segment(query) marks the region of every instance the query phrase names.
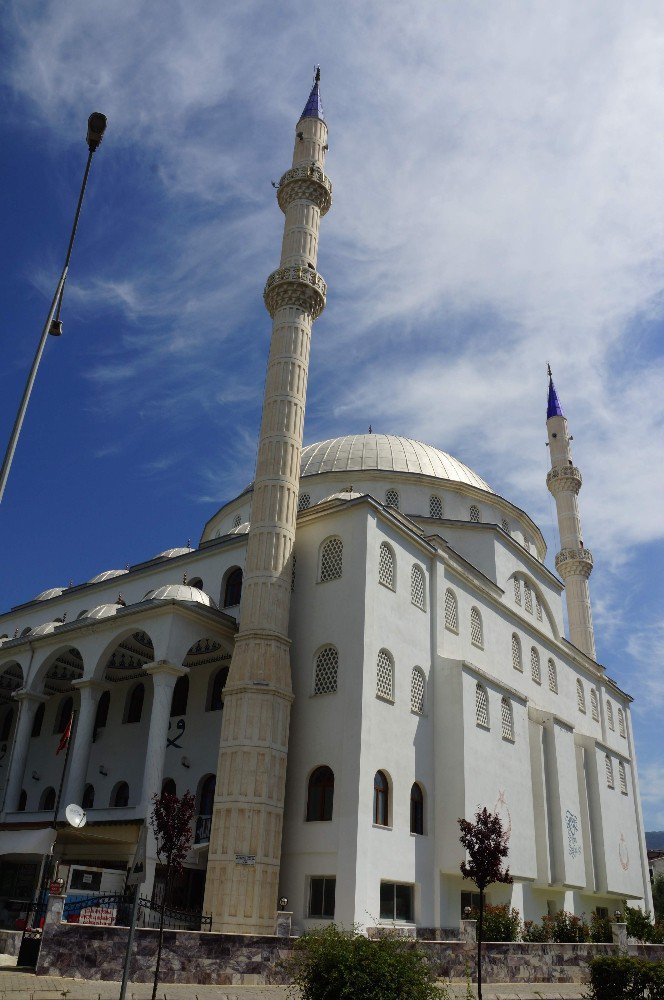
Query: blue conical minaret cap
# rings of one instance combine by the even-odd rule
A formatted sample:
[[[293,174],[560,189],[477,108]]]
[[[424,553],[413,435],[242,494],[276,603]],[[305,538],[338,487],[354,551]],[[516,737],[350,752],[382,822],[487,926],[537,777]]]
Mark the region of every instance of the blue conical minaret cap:
[[[317,67],[315,75],[314,83],[307,102],[300,118],[300,120],[308,117],[317,118],[322,121],[325,121],[323,111],[320,95],[320,67]]]
[[[547,416],[547,420],[555,416],[564,417],[562,409],[555,386],[553,382],[551,369],[548,365],[549,384],[548,393]]]

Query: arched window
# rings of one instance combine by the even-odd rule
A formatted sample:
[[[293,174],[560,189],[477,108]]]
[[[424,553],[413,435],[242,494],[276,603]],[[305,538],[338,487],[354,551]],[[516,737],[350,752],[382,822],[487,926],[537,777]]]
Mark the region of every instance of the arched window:
[[[392,508],[399,509],[399,496],[398,492],[394,489],[388,489],[385,494],[385,505]]]
[[[476,607],[472,607],[471,610],[470,621],[471,641],[474,646],[481,648],[483,648],[483,636],[482,621],[480,613]]]
[[[338,679],[338,651],[334,646],[329,645],[322,648],[317,655],[315,663],[314,686],[314,694],[316,695],[336,692]]]
[[[449,587],[445,594],[445,628],[453,632],[458,633],[458,607],[456,595]]]
[[[210,691],[209,706],[209,711],[221,711],[223,708],[223,692],[228,679],[229,667],[221,667],[213,675]]]
[[[25,811],[27,806],[27,793],[25,789],[22,789],[19,796],[17,811]]]
[[[605,756],[605,765],[607,786],[610,790],[615,788],[614,779],[613,766],[611,758],[607,753]]]
[[[40,810],[45,811],[54,812],[56,801],[56,793],[54,787],[47,787],[42,793],[39,806]]]
[[[395,590],[395,575],[394,554],[390,546],[383,541],[380,546],[379,555],[379,582],[389,588]]]
[[[381,698],[394,702],[394,663],[391,655],[387,650],[383,649],[378,653],[377,666],[377,674],[376,695]]]
[[[162,795],[177,796],[176,784],[174,779],[170,778],[165,778],[162,783],[162,787],[161,792]]]
[[[626,738],[625,719],[623,711],[621,708],[618,708],[618,721],[619,733],[621,737]]]
[[[189,689],[189,677],[186,675],[178,677],[173,690],[170,713],[171,717],[183,716],[186,715],[187,709]]]
[[[226,580],[224,594],[223,607],[234,607],[240,604],[241,600],[243,573],[241,568],[237,567],[230,572]]]
[[[531,662],[531,676],[534,683],[541,684],[541,675],[540,658],[538,650],[535,647],[531,647],[531,652],[530,656]]]
[[[236,514],[233,519],[232,526],[233,529],[240,527],[241,523],[242,523],[240,514]]]
[[[524,601],[526,613],[533,614],[533,597],[531,588],[529,584],[524,580]]]
[[[627,795],[628,793],[627,781],[625,764],[621,760],[619,763],[619,777],[620,789],[622,794]]]
[[[607,698],[606,707],[607,719],[608,727],[611,731],[615,731],[614,717],[612,703]]]
[[[334,790],[334,774],[328,766],[320,766],[313,771],[308,781],[306,818],[307,822],[316,821],[332,821]]]
[[[410,801],[410,830],[411,834],[424,835],[424,796],[421,786],[416,782],[411,786]]]
[[[112,807],[127,807],[129,803],[129,787],[127,782],[122,781],[115,786],[111,794],[109,805]]]
[[[579,712],[585,714],[586,712],[585,694],[584,692],[583,685],[580,679],[577,679],[576,683],[577,695],[577,704]]]
[[[83,809],[91,809],[94,807],[95,791],[93,784],[86,784],[82,799],[82,805]]]
[[[502,530],[507,533],[509,534],[509,524],[507,520],[508,519],[503,518],[501,524]]]
[[[67,697],[61,701],[56,716],[56,720],[54,730],[54,734],[63,734],[72,716],[73,706],[73,700],[71,697]]]
[[[425,702],[425,678],[422,670],[418,667],[414,667],[411,676],[411,711],[420,714],[424,714]]]
[[[203,581],[201,577],[194,577],[187,582],[190,587],[202,590],[203,588]]]
[[[469,509],[469,520],[472,522],[479,523],[481,519],[479,506],[475,505],[471,505]]]
[[[429,503],[429,514],[430,518],[440,519],[443,518],[443,504],[441,498],[436,495],[431,495]]]
[[[300,493],[298,499],[298,503],[297,507],[298,511],[304,510],[309,508],[311,503],[311,496],[307,493]]]
[[[488,695],[485,687],[478,682],[476,685],[476,725],[489,729],[489,718]]]
[[[130,691],[127,701],[125,720],[126,723],[139,723],[141,719],[145,694],[145,688],[143,683],[138,683]]]
[[[1,730],[0,731],[0,742],[5,742],[9,740],[14,717],[14,712],[13,708],[10,708],[4,717]]]
[[[332,580],[341,578],[343,565],[343,544],[341,539],[338,536],[328,539],[321,545],[320,560],[320,574],[319,578],[320,582],[326,582]]]
[[[199,800],[199,815],[207,817],[211,817],[213,812],[214,799],[216,786],[216,775],[208,775],[203,781],[200,787]]]
[[[44,718],[45,705],[42,701],[38,706],[35,713],[32,726],[31,737],[35,738],[40,737]]]
[[[550,691],[557,694],[558,692],[557,672],[555,663],[553,659],[549,657],[548,662],[548,682]]]
[[[514,595],[515,603],[520,606],[522,605],[521,580],[516,576],[513,578],[514,582]]]
[[[412,566],[411,575],[411,603],[422,610],[425,611],[425,585],[424,574],[421,568],[416,564]]]
[[[598,697],[596,689],[593,686],[590,691],[591,713],[593,721],[599,722],[599,708]]]
[[[96,711],[93,734],[93,740],[96,739],[98,731],[105,727],[107,723],[108,715],[110,704],[110,693],[107,689],[100,696]]]
[[[374,825],[385,826],[389,826],[389,783],[387,777],[383,771],[380,770],[376,772],[374,779],[374,796],[373,819]]]
[[[514,742],[514,731],[512,707],[508,698],[504,696],[501,699],[501,734],[503,739]]]
[[[519,671],[523,671],[522,656],[521,643],[519,638],[516,634],[512,634],[512,658],[513,668]]]

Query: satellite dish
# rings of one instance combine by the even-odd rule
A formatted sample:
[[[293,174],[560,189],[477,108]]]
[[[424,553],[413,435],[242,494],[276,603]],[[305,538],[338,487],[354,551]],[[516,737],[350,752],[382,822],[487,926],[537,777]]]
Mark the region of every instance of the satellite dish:
[[[67,805],[65,812],[66,818],[70,825],[76,828],[82,828],[87,823],[87,815],[81,806],[74,803]]]

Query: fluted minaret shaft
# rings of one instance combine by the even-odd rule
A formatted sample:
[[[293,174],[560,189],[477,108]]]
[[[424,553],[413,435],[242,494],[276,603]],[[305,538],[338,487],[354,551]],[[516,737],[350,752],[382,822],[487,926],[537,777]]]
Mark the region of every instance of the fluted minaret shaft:
[[[292,553],[296,522],[311,332],[313,322],[325,306],[326,285],[316,270],[320,220],[331,205],[331,184],[323,172],[328,130],[322,117],[317,78],[297,128],[292,166],[282,177],[277,189],[278,203],[285,216],[280,266],[267,280],[263,298],[273,320],[245,567],[239,629],[226,687],[204,906],[213,916],[212,929],[228,932],[274,933],[277,904],[290,711],[292,695],[288,633]]]
[[[567,421],[562,411],[553,382],[550,376],[547,426],[551,463],[551,469],[547,476],[547,485],[556,503],[561,548],[555,559],[556,569],[565,582],[565,588],[570,641],[594,660],[596,656],[589,587],[589,578],[593,568],[593,554],[584,546],[578,504],[578,496],[582,483],[581,473],[573,463]]]

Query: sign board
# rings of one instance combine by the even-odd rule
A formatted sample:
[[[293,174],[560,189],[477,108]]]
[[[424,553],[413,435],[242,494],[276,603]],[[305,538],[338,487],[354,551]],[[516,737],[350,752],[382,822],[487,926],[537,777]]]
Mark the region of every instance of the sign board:
[[[80,912],[80,923],[95,925],[99,926],[104,925],[114,925],[117,913],[117,907],[107,906],[91,906],[82,908]]]
[[[256,860],[256,855],[251,855],[235,854],[235,863],[239,865],[251,866],[255,866]]]
[[[127,880],[127,885],[140,885],[145,882],[147,862],[146,851],[147,826],[144,824],[141,830],[133,859]]]

